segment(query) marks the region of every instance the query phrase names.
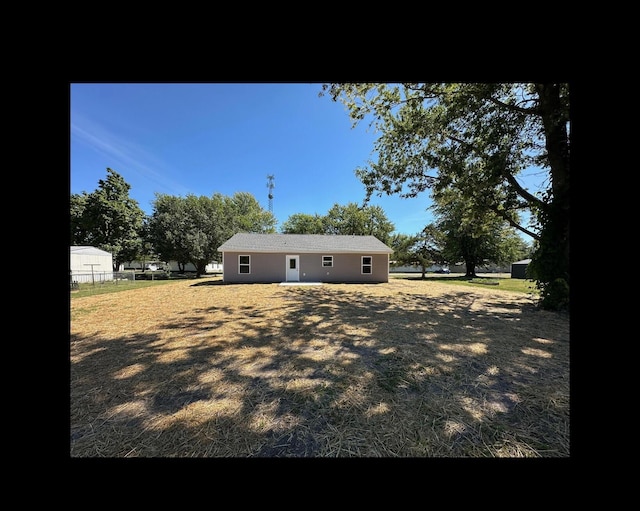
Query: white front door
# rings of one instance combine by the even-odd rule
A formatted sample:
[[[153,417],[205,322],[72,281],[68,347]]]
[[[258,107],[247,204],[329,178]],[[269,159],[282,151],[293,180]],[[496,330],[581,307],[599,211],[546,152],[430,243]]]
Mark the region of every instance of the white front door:
[[[299,255],[286,255],[286,281],[299,281]]]

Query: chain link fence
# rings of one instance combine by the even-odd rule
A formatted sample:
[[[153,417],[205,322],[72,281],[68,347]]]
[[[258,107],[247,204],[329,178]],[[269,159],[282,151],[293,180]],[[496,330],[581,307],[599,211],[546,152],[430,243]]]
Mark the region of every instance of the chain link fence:
[[[131,281],[136,279],[135,272],[133,271],[124,272],[102,271],[98,271],[90,273],[70,273],[70,289],[80,289],[81,286],[95,286],[109,284],[117,284],[123,281]]]

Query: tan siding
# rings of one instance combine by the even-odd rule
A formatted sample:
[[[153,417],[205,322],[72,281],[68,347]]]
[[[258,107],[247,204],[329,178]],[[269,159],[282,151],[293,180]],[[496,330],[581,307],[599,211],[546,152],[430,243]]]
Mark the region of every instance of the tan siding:
[[[232,283],[255,282],[281,282],[286,280],[286,255],[300,255],[300,282],[388,282],[388,254],[343,254],[319,253],[315,254],[288,252],[276,253],[224,252],[223,273],[224,281]],[[238,255],[251,255],[251,274],[245,274],[238,273]],[[372,274],[361,274],[361,255],[372,257]],[[322,267],[322,256],[328,256],[333,255],[333,267]]]

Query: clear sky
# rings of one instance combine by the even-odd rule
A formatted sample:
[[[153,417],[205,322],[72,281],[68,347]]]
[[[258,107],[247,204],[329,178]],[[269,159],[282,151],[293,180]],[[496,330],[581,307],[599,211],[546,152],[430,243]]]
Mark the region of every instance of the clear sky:
[[[93,192],[98,188],[98,181],[107,177],[107,167],[112,168],[131,186],[129,194],[147,215],[153,212],[152,202],[158,193],[185,197],[189,194],[210,196],[217,192],[231,197],[235,192],[249,192],[268,210],[267,175],[274,175],[273,213],[278,221],[277,230],[292,214],[301,213],[325,215],[334,204],[361,203],[365,197],[365,187],[355,175],[355,169],[375,160],[374,145],[377,136],[369,127],[366,119],[354,128],[343,104],[319,95],[321,83],[71,83],[70,88],[70,193]],[[405,199],[395,196],[372,197],[370,204],[380,206],[398,233],[415,234],[433,220],[428,191],[416,197]]]

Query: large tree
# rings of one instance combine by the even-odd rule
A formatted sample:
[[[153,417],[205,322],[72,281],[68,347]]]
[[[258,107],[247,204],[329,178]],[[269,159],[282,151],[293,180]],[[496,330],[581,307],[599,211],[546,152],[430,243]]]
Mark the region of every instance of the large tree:
[[[394,250],[394,260],[396,265],[408,264],[420,266],[423,280],[425,278],[427,268],[434,264],[442,264],[446,262],[442,253],[442,247],[444,243],[444,238],[443,233],[438,230],[435,224],[429,224],[418,233],[414,235],[398,234],[394,235],[391,240],[391,246]]]
[[[287,234],[324,234],[323,216],[316,214],[296,213],[291,215],[281,226],[281,232]]]
[[[432,208],[438,218],[435,224],[437,231],[441,233],[441,241],[442,256],[450,265],[462,260],[465,265],[465,276],[469,278],[476,277],[476,268],[490,263],[504,265],[522,258],[523,241],[513,228],[505,220],[490,209],[482,209],[475,203],[473,198],[465,197],[457,188],[452,187],[433,194],[435,202]]]
[[[374,205],[360,205],[354,202],[345,205],[335,204],[329,210],[323,219],[326,234],[357,235],[370,235],[374,236],[384,243],[388,243],[391,235],[395,228],[394,224],[388,219],[384,211],[380,206]]]
[[[145,216],[143,212],[136,201],[129,197],[130,185],[114,170],[107,168],[107,179],[98,181],[98,188],[92,193],[84,192],[70,195],[71,233],[70,245],[88,245],[95,246],[112,254],[114,271],[118,269],[120,264],[128,260],[131,253],[136,253],[140,250],[142,241],[141,234]]]
[[[225,237],[224,241],[238,232],[274,233],[277,220],[271,212],[264,210],[256,198],[250,192],[236,192],[230,197],[223,196],[225,223],[226,230],[223,234]]]
[[[281,229],[283,233],[308,234],[349,235],[373,235],[384,243],[390,243],[391,235],[395,228],[394,224],[388,219],[383,209],[376,205],[360,205],[353,202],[342,205],[335,203],[325,215],[299,213],[291,215],[284,223]]]
[[[187,206],[187,202],[184,198],[163,194],[156,193],[153,205],[154,210],[148,221],[148,240],[154,248],[156,254],[165,261],[176,261],[178,265],[178,270],[183,272],[185,266],[191,259],[186,239],[190,228],[191,222]]]
[[[195,266],[197,277],[206,272],[206,265],[218,258],[217,248],[234,234],[238,232],[274,232],[276,221],[271,213],[263,210],[256,199],[248,192],[237,192],[231,197],[216,193],[209,197],[190,194],[185,197],[176,197],[157,193],[153,204],[154,210],[149,221],[149,238],[159,256],[165,260],[176,260],[179,266],[189,262]]]
[[[320,95],[328,93],[334,101],[340,100],[347,106],[354,125],[368,117],[381,135],[375,144],[378,159],[355,171],[365,185],[368,198],[374,193],[398,194],[408,198],[430,188],[454,186],[466,194],[476,194],[478,207],[491,209],[514,227],[535,239],[537,248],[530,268],[541,292],[543,308],[561,309],[569,306],[570,263],[569,257],[570,207],[570,91],[567,83],[410,83],[400,84],[344,83],[340,84],[323,84]],[[535,168],[548,173],[548,188],[541,194],[532,193],[517,179],[523,170]],[[524,209],[530,210],[534,220],[533,225],[520,225],[515,214]]]

